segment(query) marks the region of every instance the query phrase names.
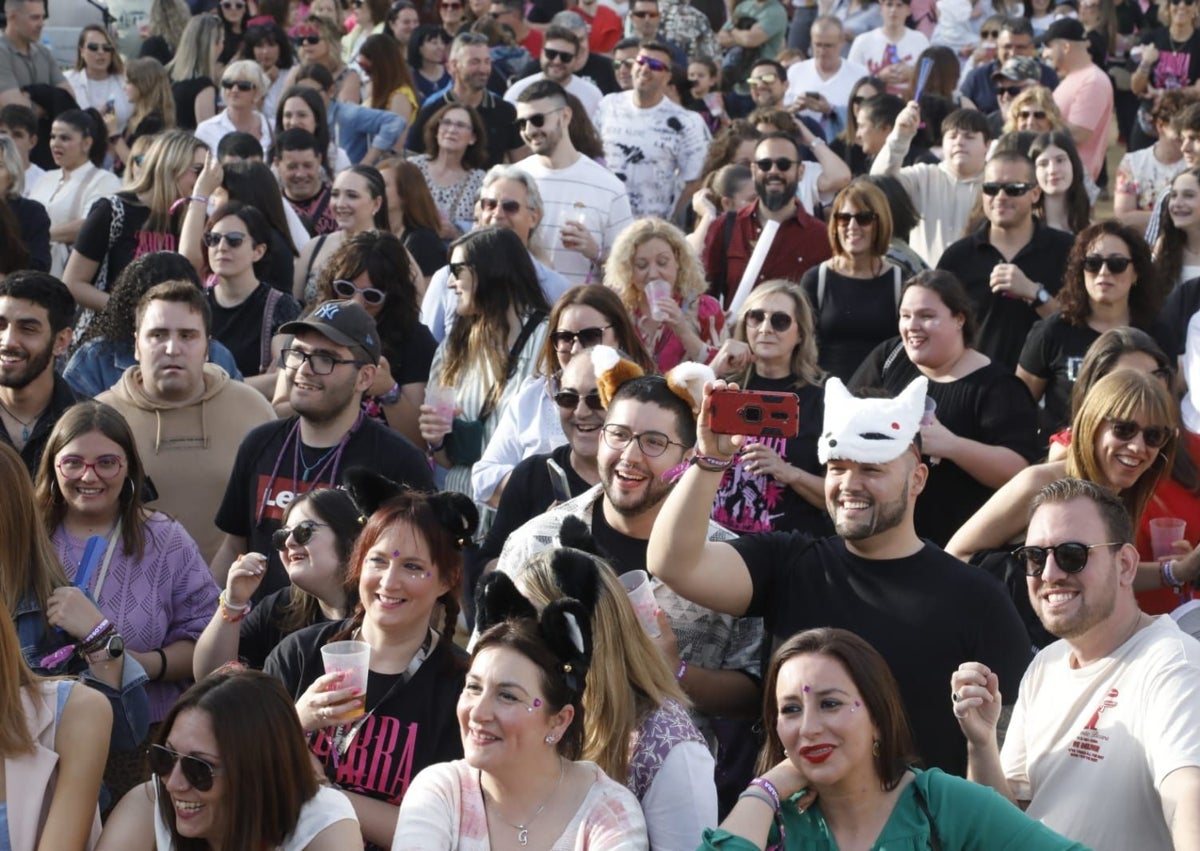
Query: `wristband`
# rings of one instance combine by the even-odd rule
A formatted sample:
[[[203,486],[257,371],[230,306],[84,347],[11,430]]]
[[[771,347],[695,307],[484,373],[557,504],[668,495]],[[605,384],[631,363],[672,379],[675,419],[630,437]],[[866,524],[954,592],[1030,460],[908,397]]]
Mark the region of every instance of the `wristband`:
[[[79,643],[77,652],[81,655],[85,655],[94,652],[98,649],[106,644],[110,636],[116,632],[116,625],[109,624],[96,638],[90,641]]]
[[[756,788],[749,788],[738,795],[738,800],[745,798],[752,798],[760,801],[771,807],[774,811],[778,812],[778,808],[773,799],[769,795],[757,790]]]
[[[218,603],[221,610],[222,618],[225,622],[231,623],[235,623],[246,617],[252,606],[251,600],[239,606],[228,603],[224,589],[219,595],[218,599]]]
[[[1168,586],[1173,588],[1178,591],[1182,587],[1182,583],[1176,578],[1173,572],[1173,561],[1169,560],[1162,563],[1161,568],[1161,575],[1164,586]]]
[[[167,664],[167,660],[166,655],[163,649],[159,648],[152,651],[158,655],[160,663],[160,669],[156,676],[152,677],[149,681],[153,682],[161,682],[165,676]]]
[[[778,791],[772,782],[763,777],[757,777],[750,781],[747,791],[754,788],[762,789],[770,796],[775,810],[778,811],[781,804],[781,800]]]
[[[691,464],[707,472],[722,472],[730,468],[734,463],[736,456],[731,456],[725,459],[713,456],[702,455],[698,453],[691,458]]]
[[[688,668],[688,664],[686,660],[681,660],[679,667],[674,675],[677,682],[681,681],[686,674]]]
[[[96,641],[105,631],[109,629],[112,625],[107,618],[103,618],[80,643],[84,647]]]
[[[376,397],[379,402],[384,405],[394,405],[400,400],[400,387],[395,381],[392,386],[387,392]]]
[[[185,197],[181,197],[172,204],[169,209],[169,214],[173,214],[182,206],[193,201],[199,202],[207,205],[209,201],[209,197],[196,195],[190,195]]]

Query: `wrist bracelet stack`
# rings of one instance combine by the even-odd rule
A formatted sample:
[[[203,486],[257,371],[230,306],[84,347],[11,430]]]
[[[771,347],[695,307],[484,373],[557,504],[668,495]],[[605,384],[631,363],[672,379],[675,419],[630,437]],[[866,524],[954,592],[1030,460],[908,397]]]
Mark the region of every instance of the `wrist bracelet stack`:
[[[1162,583],[1166,587],[1170,587],[1178,592],[1182,587],[1183,583],[1178,580],[1173,571],[1174,563],[1170,559],[1161,564],[1160,570]]]
[[[228,623],[236,623],[244,619],[253,606],[250,600],[240,606],[231,604],[227,601],[226,592],[222,591],[219,595],[218,600],[218,604],[221,611],[222,619]]]
[[[762,801],[772,807],[773,811],[778,813],[781,803],[781,799],[778,791],[772,782],[761,776],[752,780],[745,791],[739,795],[739,799],[749,797]]]
[[[727,458],[722,458],[714,456],[709,456],[698,453],[691,458],[691,464],[707,472],[723,472],[732,466],[735,460],[736,456],[732,456]]]

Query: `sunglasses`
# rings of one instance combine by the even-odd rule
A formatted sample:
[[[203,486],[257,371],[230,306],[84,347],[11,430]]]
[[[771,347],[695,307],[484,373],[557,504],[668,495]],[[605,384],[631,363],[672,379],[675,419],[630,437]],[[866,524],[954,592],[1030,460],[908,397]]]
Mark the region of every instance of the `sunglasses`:
[[[1070,574],[1077,574],[1083,570],[1090,558],[1090,550],[1094,548],[1120,546],[1120,542],[1112,542],[1089,545],[1077,542],[1064,542],[1051,547],[1023,546],[1012,551],[1012,555],[1025,563],[1025,572],[1028,577],[1039,577],[1043,574],[1049,554],[1053,552],[1058,569]]]
[[[764,158],[753,161],[760,171],[765,172],[770,172],[773,165],[779,172],[785,172],[790,170],[796,162],[792,159],[784,157],[777,158]]]
[[[88,51],[94,52],[98,52],[102,51],[110,54],[114,52],[114,48],[111,44],[88,42],[85,46]]]
[[[1008,96],[1009,97],[1016,97],[1021,94],[1024,90],[1022,87],[1016,86],[1009,86],[1007,87],[997,87],[996,91],[998,97]]]
[[[253,82],[245,80],[222,80],[221,84],[223,89],[227,90],[231,90],[235,88],[239,91],[244,92],[248,92],[254,89],[255,85]]]
[[[877,214],[870,211],[861,211],[854,213],[839,212],[834,214],[834,218],[837,223],[843,227],[848,226],[851,221],[855,222],[861,227],[865,227],[873,223],[877,220]]]
[[[1131,258],[1118,255],[1109,256],[1093,255],[1086,255],[1083,260],[1083,267],[1088,273],[1098,274],[1105,265],[1112,274],[1123,274],[1133,262]]]
[[[332,282],[332,290],[339,297],[345,299],[351,299],[359,294],[367,305],[377,306],[383,304],[386,298],[386,293],[380,289],[369,287],[360,289],[349,280],[339,279]]]
[[[1181,5],[1191,6],[1195,4],[1195,0],[1170,0],[1170,5]]]
[[[750,77],[747,82],[750,86],[763,85],[769,85],[773,84],[779,80],[778,76],[774,74],[763,74],[756,77]]]
[[[1135,421],[1109,418],[1105,419],[1114,437],[1123,442],[1132,441],[1140,433],[1147,448],[1154,449],[1159,449],[1165,445],[1174,434],[1174,430],[1166,426],[1142,426]]]
[[[636,11],[631,13],[633,17],[640,19],[658,18],[660,16],[658,12],[654,11]]]
[[[223,239],[227,242],[230,248],[235,249],[240,248],[247,238],[247,234],[240,232],[235,232],[221,233],[210,231],[203,235],[204,243],[210,248],[214,248],[218,247]]]
[[[243,10],[247,7],[244,3],[236,2],[230,2],[226,0],[226,2],[221,2],[220,5],[222,9],[230,11],[239,11]]]
[[[463,8],[463,4],[459,3],[441,3],[440,6],[441,9],[452,10],[460,10]]]
[[[535,114],[523,117],[518,116],[516,120],[518,132],[524,131],[527,123],[535,128],[543,128],[547,117],[552,114],[562,110],[563,106],[545,113]],[[546,53],[551,52],[547,49]]]
[[[653,71],[660,72],[669,70],[669,64],[654,58],[646,56],[638,56],[635,61],[639,66],[647,67]]]
[[[980,35],[983,40],[993,40],[998,39],[1000,32],[999,30],[981,30]]]
[[[760,327],[769,318],[771,328],[775,331],[781,333],[789,329],[793,323],[793,317],[785,312],[778,311],[767,314],[763,309],[753,309],[746,312],[745,319],[747,327]]]
[[[568,64],[574,61],[576,54],[571,52],[564,51],[548,48],[543,48],[543,56],[548,62],[559,61],[564,64]]]
[[[1033,119],[1041,121],[1046,119],[1047,113],[1043,110],[1020,110],[1018,113],[1018,118],[1024,120]]]
[[[552,345],[559,351],[570,351],[578,339],[581,348],[589,348],[602,343],[604,331],[613,327],[612,324],[600,327],[590,327],[582,329],[577,332],[565,331],[555,331],[549,335]]]
[[[316,528],[327,526],[326,524],[311,520],[305,520],[291,527],[282,527],[271,534],[271,547],[279,552],[287,549],[287,542],[290,536],[298,546],[306,546],[310,541],[315,533]]]
[[[1021,197],[1036,186],[1034,183],[1016,182],[1007,183],[991,182],[982,184],[982,193],[992,198],[1002,192],[1008,197]]]
[[[499,200],[492,198],[485,198],[481,197],[478,202],[482,210],[488,212],[494,211],[498,207],[505,213],[511,215],[518,213],[521,209],[521,203],[513,199]]]
[[[613,61],[614,69],[620,70],[632,66],[636,61],[632,58],[627,58],[623,59],[614,59]]]
[[[463,275],[463,272],[472,268],[471,264],[464,262],[450,262],[448,266],[451,276],[456,279],[461,279]]]
[[[577,391],[563,389],[553,395],[553,399],[559,407],[568,410],[573,410],[577,408],[581,398],[589,409],[593,411],[604,411],[598,391],[593,391],[581,396]]]
[[[214,783],[214,776],[219,770],[206,761],[194,756],[181,754],[163,745],[154,744],[149,747],[148,763],[152,772],[165,782],[174,770],[175,764],[179,764],[184,777],[190,786],[200,792],[210,791]]]
[[[851,105],[855,107],[860,106],[870,97],[862,95],[854,95],[851,99]]]
[[[311,35],[306,35],[298,36],[293,39],[293,43],[297,46],[313,46],[319,43],[321,39],[320,35],[315,34]]]

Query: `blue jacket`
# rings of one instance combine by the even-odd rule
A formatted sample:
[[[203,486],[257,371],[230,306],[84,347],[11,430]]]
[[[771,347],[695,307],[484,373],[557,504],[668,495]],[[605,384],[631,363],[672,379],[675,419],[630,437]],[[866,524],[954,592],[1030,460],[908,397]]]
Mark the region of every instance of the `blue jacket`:
[[[329,104],[328,114],[330,127],[334,129],[336,143],[345,150],[351,162],[357,164],[362,160],[370,147],[385,152],[393,150],[399,142],[406,126],[406,120],[394,112],[334,101]]]
[[[86,342],[72,355],[62,376],[78,394],[91,398],[115,386],[127,368],[136,364],[133,343],[119,343],[99,339]],[[210,340],[209,361],[224,369],[232,379],[242,381],[243,377],[238,369],[232,353],[216,339]]]

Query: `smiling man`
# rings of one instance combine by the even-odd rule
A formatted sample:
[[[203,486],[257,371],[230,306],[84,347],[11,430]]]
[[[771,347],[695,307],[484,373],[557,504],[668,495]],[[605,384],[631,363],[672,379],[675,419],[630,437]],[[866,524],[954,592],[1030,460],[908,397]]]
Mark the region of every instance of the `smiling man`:
[[[546,30],[545,41],[541,55],[541,72],[515,82],[505,92],[504,99],[514,105],[527,89],[538,82],[551,81],[565,89],[577,98],[590,116],[598,106],[603,94],[593,82],[575,74],[582,59],[583,43],[579,36],[571,30],[560,26],[551,26]]]

